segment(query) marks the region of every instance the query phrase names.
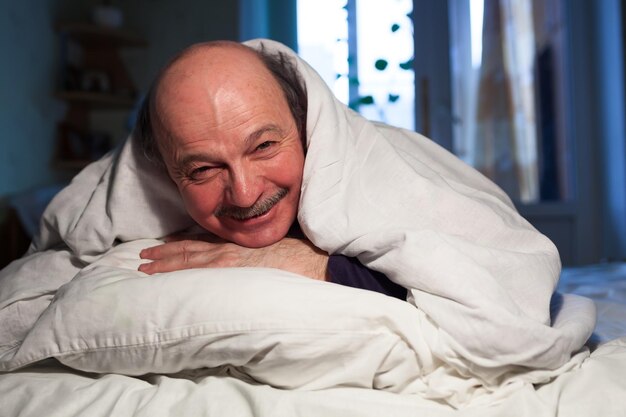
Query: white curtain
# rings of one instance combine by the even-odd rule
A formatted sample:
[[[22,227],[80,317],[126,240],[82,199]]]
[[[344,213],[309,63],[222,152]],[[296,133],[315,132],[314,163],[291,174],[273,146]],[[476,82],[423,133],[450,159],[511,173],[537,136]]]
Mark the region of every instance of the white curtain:
[[[532,0],[483,0],[482,42],[471,42],[471,28],[460,24],[461,20],[469,23],[469,8],[461,6],[461,0],[452,9],[453,38],[455,43],[453,50],[454,79],[456,96],[455,112],[460,120],[455,133],[457,140],[455,150],[463,159],[500,185],[513,199],[527,203],[539,200],[537,133],[534,84],[535,40],[533,22]],[[478,44],[482,44],[482,54],[479,62],[472,61],[467,51]],[[471,3],[465,0],[465,4],[472,7]]]

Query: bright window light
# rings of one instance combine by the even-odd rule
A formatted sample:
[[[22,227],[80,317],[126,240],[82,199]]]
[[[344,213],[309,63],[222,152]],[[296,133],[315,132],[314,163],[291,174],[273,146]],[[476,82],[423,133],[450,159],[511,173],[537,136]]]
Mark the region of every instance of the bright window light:
[[[315,68],[332,90],[336,97],[370,119],[414,130],[415,95],[413,64],[413,25],[410,15],[412,8],[412,0],[381,1],[377,0],[350,0],[350,6],[346,0],[298,0],[298,48],[300,56]],[[348,39],[349,33],[356,33],[357,39]],[[351,31],[349,25],[356,25]]]

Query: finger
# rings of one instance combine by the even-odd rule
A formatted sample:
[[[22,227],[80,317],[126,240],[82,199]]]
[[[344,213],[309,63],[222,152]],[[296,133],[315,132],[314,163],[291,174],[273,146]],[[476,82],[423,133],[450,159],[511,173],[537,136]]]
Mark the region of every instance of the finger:
[[[187,252],[159,259],[152,262],[141,264],[138,269],[140,271],[151,275],[157,273],[161,273],[196,268],[206,268],[213,267],[214,257],[204,252]]]
[[[140,258],[156,260],[168,257],[194,252],[204,252],[214,250],[215,245],[207,242],[194,240],[183,240],[174,242],[166,243],[144,249],[140,252]]]
[[[167,262],[160,260],[157,261],[141,264],[138,269],[141,272],[151,275],[158,273],[171,272],[176,270],[185,269],[183,268],[176,268],[171,262]]]
[[[149,275],[156,273],[156,271],[153,265],[151,265],[155,262],[150,262],[146,263],[139,264],[138,271],[145,273]]]

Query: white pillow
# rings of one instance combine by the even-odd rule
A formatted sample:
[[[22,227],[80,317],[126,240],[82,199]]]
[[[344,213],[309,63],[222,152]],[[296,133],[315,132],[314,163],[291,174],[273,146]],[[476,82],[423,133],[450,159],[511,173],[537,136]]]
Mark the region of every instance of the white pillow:
[[[395,392],[417,392],[424,388],[419,377],[425,370],[420,362],[420,349],[427,349],[419,338],[420,311],[408,303],[376,293],[313,280],[279,270],[258,268],[196,269],[148,276],[135,270],[141,262],[138,256],[140,249],[160,243],[153,240],[143,240],[117,246],[59,290],[55,299],[41,317],[13,358],[1,366],[8,371],[51,356],[70,367],[89,372],[109,372],[133,375],[152,373],[173,373],[190,369],[211,368],[210,372],[229,372],[236,375],[244,374],[260,382],[283,388],[321,389],[337,386],[352,386],[383,389]]]

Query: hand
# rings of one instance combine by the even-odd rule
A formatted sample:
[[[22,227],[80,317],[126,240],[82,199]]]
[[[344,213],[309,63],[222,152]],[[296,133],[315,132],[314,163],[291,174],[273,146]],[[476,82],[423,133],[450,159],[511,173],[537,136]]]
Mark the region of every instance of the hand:
[[[286,238],[272,245],[261,248],[248,248],[218,239],[209,235],[199,235],[195,236],[170,237],[164,244],[142,250],[139,256],[143,259],[149,259],[153,261],[139,266],[139,271],[149,274],[195,268],[246,267],[264,267],[281,269],[319,280],[326,280],[327,274],[328,255],[306,240]]]

